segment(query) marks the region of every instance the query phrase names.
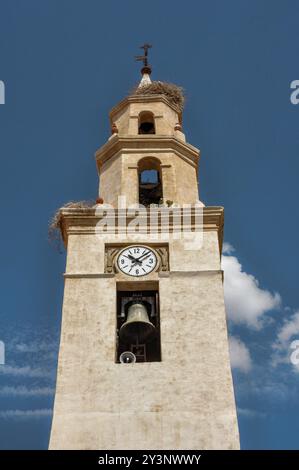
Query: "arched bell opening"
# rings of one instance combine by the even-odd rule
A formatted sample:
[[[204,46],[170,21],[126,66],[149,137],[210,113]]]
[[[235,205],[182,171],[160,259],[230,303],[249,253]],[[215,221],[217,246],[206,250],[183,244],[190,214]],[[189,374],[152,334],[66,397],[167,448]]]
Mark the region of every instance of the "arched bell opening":
[[[135,356],[135,360],[129,362],[150,362],[161,361],[160,328],[158,291],[119,291],[117,297],[117,337],[116,362],[124,362],[122,359],[124,353],[131,352]]]
[[[138,162],[139,193],[139,203],[147,207],[153,204],[159,204],[163,198],[162,181],[161,165],[159,160],[153,157],[146,157]]]
[[[154,114],[148,111],[144,111],[139,114],[138,123],[138,133],[141,134],[155,134],[155,125]]]

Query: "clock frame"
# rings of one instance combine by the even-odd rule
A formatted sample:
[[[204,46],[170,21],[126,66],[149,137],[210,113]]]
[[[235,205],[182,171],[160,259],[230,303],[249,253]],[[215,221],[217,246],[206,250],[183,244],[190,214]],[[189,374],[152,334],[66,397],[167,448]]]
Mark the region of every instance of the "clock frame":
[[[118,271],[122,273],[131,277],[137,278],[142,277],[148,275],[157,270],[159,263],[159,258],[157,254],[153,248],[145,245],[141,245],[130,245],[125,247],[120,251],[116,257],[115,262],[116,267]]]

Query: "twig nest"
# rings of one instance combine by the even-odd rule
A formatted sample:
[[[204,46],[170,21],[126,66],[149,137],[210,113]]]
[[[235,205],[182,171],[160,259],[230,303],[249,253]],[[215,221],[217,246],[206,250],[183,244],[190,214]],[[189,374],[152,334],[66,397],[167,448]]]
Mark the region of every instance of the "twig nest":
[[[132,95],[152,95],[161,94],[165,95],[169,102],[177,107],[181,112],[183,109],[185,100],[183,88],[171,83],[158,81],[153,81],[152,83],[135,88],[131,94]]]

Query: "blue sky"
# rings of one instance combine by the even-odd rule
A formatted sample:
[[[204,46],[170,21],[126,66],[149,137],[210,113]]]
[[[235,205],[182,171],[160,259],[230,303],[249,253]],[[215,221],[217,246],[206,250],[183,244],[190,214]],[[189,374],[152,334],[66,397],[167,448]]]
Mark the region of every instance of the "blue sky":
[[[0,105],[1,209],[1,272],[0,339],[6,343],[6,366],[0,366],[0,448],[47,448],[50,430],[61,315],[65,253],[59,253],[47,241],[48,221],[57,207],[70,200],[94,199],[97,195],[97,174],[93,154],[109,135],[108,111],[139,81],[139,66],[133,59],[144,40],[152,43],[151,58],[154,79],[175,82],[185,88],[187,97],[183,124],[188,141],[201,149],[200,196],[206,205],[224,205],[226,252],[224,261],[226,298],[231,340],[232,361],[242,449],[264,449],[299,448],[298,400],[299,372],[289,361],[291,339],[299,338],[298,259],[298,195],[299,107],[290,103],[290,83],[298,78],[299,6],[297,1],[218,0],[202,1],[153,0],[147,3],[134,0],[108,2],[73,0],[0,0],[0,78],[6,86],[6,105]]]

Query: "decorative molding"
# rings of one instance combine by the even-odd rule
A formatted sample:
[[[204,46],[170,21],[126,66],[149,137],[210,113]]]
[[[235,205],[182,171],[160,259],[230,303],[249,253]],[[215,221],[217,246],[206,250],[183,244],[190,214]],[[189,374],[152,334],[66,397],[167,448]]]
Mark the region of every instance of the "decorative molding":
[[[121,250],[127,246],[129,244],[125,244],[120,247],[110,247],[106,245],[105,246],[105,260],[104,271],[107,273],[114,274],[116,273],[115,266],[115,261],[116,257]]]
[[[136,119],[140,118],[139,117],[139,114],[132,114],[128,117],[131,119],[131,118]],[[164,117],[163,114],[158,114],[160,115],[154,114],[154,116],[152,116],[156,119],[157,118],[162,118]],[[152,111],[149,110],[149,112],[153,113],[152,112]],[[145,112],[148,110],[144,110]]]
[[[161,265],[161,270],[158,271],[159,278],[168,278],[172,276],[178,276],[186,277],[211,275],[218,274],[224,277],[224,270],[213,270],[191,271],[169,271],[169,266],[164,264],[164,266]],[[75,273],[67,272],[63,274],[64,279],[71,278],[86,278],[90,279],[103,278],[114,278],[116,273],[114,269],[110,272],[98,273],[85,273],[87,272]],[[114,262],[115,257],[119,250],[116,249],[116,253],[113,260]]]
[[[128,135],[120,137],[117,133],[114,138],[106,142],[95,154],[97,165],[99,170],[108,160],[121,154],[131,153],[142,153],[144,154],[156,152],[165,152],[167,153],[172,152],[192,165],[192,166],[197,167],[200,156],[200,151],[193,146],[173,136],[147,135]]]
[[[135,95],[129,96],[124,99],[111,109],[109,116],[111,121],[113,121],[115,115],[118,115],[120,111],[127,107],[131,103],[141,103],[162,102],[171,108],[178,113],[179,117],[180,117],[182,113],[181,110],[172,103],[166,98],[164,94],[147,95],[143,95]]]
[[[114,278],[114,274],[104,273],[83,273],[85,272],[79,273],[67,273],[69,272],[63,274],[64,279],[65,278]]]
[[[96,235],[96,224],[104,217],[109,221],[109,217],[104,211],[103,215],[96,214],[96,208],[86,208],[82,209],[76,208],[61,208],[61,229],[64,242],[67,247],[68,235]],[[224,217],[224,207],[212,206],[210,207],[203,207],[203,231],[218,231],[218,236],[220,254],[222,249]],[[121,210],[115,209],[115,230],[116,234],[123,232],[127,230],[127,226],[136,214],[128,214],[126,209]],[[163,218],[163,213],[161,216],[161,209],[157,208],[158,215],[157,220],[157,225],[153,228],[157,234],[163,233],[163,228],[162,224]],[[144,220],[144,226],[148,228],[150,221],[150,212],[147,210],[138,216],[141,221]],[[173,224],[173,211],[178,209],[167,208],[169,212],[169,229],[171,233],[175,227]],[[190,212],[191,220],[190,230],[195,230],[195,210],[193,207]],[[126,227],[122,225],[118,226],[119,216],[121,220],[125,219]],[[181,212],[181,222],[183,228],[183,222],[182,213],[183,209],[179,209]],[[129,230],[126,234],[130,235]],[[142,230],[138,233],[142,234]],[[101,236],[99,233],[97,236]]]
[[[171,271],[164,273],[159,273],[159,277],[163,277],[180,276],[190,276],[207,275],[211,275],[218,274],[223,275],[223,270],[204,270],[192,271],[174,270],[176,271]]]

